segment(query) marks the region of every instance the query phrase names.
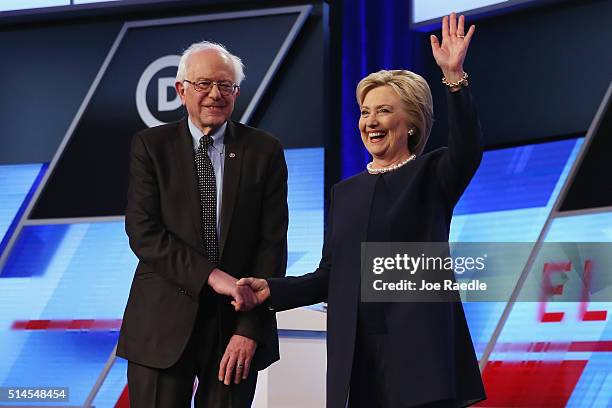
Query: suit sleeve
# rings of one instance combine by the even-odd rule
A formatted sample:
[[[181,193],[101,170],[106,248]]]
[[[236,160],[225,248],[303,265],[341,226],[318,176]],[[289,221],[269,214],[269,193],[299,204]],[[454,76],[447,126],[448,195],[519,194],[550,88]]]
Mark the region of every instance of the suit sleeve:
[[[254,277],[262,278],[283,277],[286,271],[287,261],[287,236],[288,222],[287,185],[288,173],[282,145],[277,143],[266,173],[266,183],[264,189],[262,208],[259,221],[259,242],[251,272]],[[272,322],[274,315],[268,311],[266,307],[260,307],[248,312],[243,312],[238,315],[236,334],[251,338],[260,343],[264,342],[268,333],[266,329]]]
[[[328,226],[323,246],[321,260],[319,266],[315,271],[305,275],[297,277],[273,278],[267,280],[270,288],[271,295],[269,301],[271,307],[276,311],[281,311],[322,302],[327,301],[329,280],[330,273],[332,265],[332,249],[333,223],[334,212],[333,211],[334,190],[332,187],[328,220]]]
[[[457,203],[479,166],[482,156],[482,134],[469,87],[463,87],[460,91],[452,93],[447,91],[447,100],[449,119],[449,126],[448,147],[437,163],[437,175],[447,199],[452,207]]]
[[[161,213],[160,194],[155,166],[140,133],[134,136],[132,141],[130,163],[130,177],[127,198],[126,219],[126,230],[131,248],[141,262],[152,266],[154,271],[161,274],[181,288],[185,289],[190,296],[198,296],[214,267],[201,252],[192,247],[167,230],[163,222]]]

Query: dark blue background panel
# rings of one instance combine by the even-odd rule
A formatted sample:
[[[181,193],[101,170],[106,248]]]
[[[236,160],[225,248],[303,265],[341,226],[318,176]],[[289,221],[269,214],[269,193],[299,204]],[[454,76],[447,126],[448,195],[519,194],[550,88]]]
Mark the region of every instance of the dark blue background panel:
[[[173,84],[178,61],[154,65],[160,59],[179,55],[192,42],[207,38],[223,43],[233,52],[242,57],[247,65],[247,79],[243,84],[234,115],[238,120],[251,99],[297,18],[298,12],[284,14],[247,18],[224,18],[220,20],[189,20],[176,24],[169,21],[164,25],[159,25],[128,28],[114,53],[59,160],[54,168],[30,217],[37,219],[85,217],[124,215],[127,188],[130,141],[134,133],[155,123],[148,123],[142,109],[137,109],[139,96],[145,100],[146,109],[159,122],[167,122],[179,119],[186,114],[180,104],[159,104],[157,91],[168,92],[167,84]],[[152,76],[147,82],[147,69],[153,65]],[[312,146],[321,145],[314,139]],[[170,101],[167,93],[162,99]]]

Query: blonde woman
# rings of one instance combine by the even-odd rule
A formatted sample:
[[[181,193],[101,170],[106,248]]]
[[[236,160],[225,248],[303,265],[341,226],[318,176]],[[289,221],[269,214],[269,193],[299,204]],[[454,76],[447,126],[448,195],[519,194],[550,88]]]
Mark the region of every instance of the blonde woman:
[[[433,55],[444,76],[449,110],[449,134],[448,147],[421,154],[431,130],[433,113],[431,92],[425,80],[417,74],[404,70],[381,71],[368,75],[357,86],[357,98],[361,111],[358,127],[363,142],[373,159],[363,172],[337,184],[332,188],[328,227],[321,261],[318,270],[304,276],[263,280],[251,278],[242,279],[238,284],[251,286],[260,302],[266,301],[277,311],[328,301],[327,370],[327,406],[331,408],[358,407],[464,407],[485,399],[485,393],[461,303],[369,303],[360,301],[360,260],[361,242],[447,242],[453,209],[478,167],[481,159],[481,133],[463,67],[463,63],[475,26],[464,32],[464,16],[457,18],[454,13],[443,19],[441,45],[435,36],[431,37]]]

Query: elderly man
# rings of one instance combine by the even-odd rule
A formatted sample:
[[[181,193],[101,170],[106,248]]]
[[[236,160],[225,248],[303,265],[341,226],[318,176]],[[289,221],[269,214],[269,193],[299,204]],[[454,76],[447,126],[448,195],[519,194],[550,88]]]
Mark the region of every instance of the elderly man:
[[[131,407],[189,407],[195,379],[199,379],[194,405],[209,407],[251,407],[258,371],[279,359],[275,317],[263,307],[242,315],[235,310],[252,306],[256,300],[250,288],[235,286],[236,278],[253,274],[262,277],[283,276],[286,267],[287,197],[287,170],[281,143],[268,133],[230,120],[244,75],[242,61],[219,44],[204,42],[190,45],[180,60],[175,87],[189,115],[180,121],[141,131],[134,136],[132,144],[126,227],[131,247],[139,260],[121,328],[117,354],[128,360],[128,386]]]

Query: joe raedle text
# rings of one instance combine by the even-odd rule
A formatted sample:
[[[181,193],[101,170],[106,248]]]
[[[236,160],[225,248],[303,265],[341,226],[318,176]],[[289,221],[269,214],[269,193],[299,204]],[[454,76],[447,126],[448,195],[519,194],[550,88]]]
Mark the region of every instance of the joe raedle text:
[[[487,283],[476,279],[461,282],[457,282],[451,279],[446,279],[441,282],[432,282],[422,279],[420,281],[413,281],[405,279],[395,282],[386,282],[381,279],[373,280],[373,289],[376,291],[437,291],[487,291]]]

